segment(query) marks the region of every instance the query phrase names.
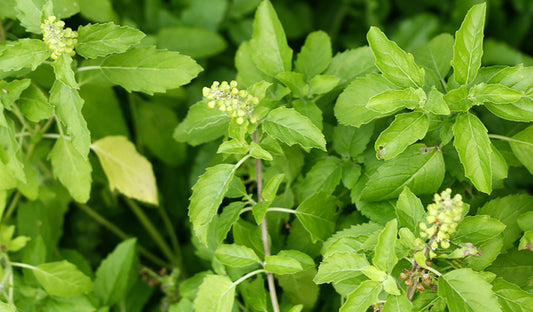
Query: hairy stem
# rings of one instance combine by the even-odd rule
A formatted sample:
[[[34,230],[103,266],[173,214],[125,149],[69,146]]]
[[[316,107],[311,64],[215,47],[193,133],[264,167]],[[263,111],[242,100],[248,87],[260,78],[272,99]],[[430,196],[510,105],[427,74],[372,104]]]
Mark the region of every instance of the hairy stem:
[[[267,281],[272,304],[274,312],[279,312],[280,310],[276,292],[273,274],[267,271]],[[257,158],[255,160],[257,187],[258,202],[263,201],[262,194],[263,185],[262,184],[262,175],[261,160]],[[271,255],[268,237],[268,230],[266,216],[261,223],[261,229],[263,245],[265,257]],[[257,132],[253,132],[252,137],[254,142],[257,143]]]

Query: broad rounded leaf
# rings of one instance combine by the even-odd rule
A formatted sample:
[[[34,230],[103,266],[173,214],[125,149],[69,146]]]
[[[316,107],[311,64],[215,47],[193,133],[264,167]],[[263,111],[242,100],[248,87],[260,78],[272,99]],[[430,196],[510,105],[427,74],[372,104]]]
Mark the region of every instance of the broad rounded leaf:
[[[303,73],[307,79],[310,79],[326,70],[331,62],[332,58],[331,40],[325,31],[315,31],[308,35],[295,62],[295,69],[299,72]]]
[[[223,135],[226,131],[230,122],[230,118],[226,113],[216,109],[212,109],[208,107],[207,102],[201,101],[190,107],[186,117],[178,126],[174,131],[173,138],[179,142],[185,142],[192,145],[198,145],[215,139]]]
[[[140,42],[141,39],[145,37],[145,34],[139,30],[126,26],[120,26],[113,23],[107,23],[105,24],[86,24],[88,25],[78,27],[78,43],[76,46],[76,52],[86,58],[93,58],[100,57],[115,53],[120,53],[124,52],[132,46]]]
[[[158,205],[158,198],[157,187],[151,163],[144,157],[138,153],[134,145],[125,136],[108,136],[93,143],[91,147],[98,157],[106,175],[111,189],[116,189],[120,192],[129,197],[152,204]]]
[[[368,307],[378,302],[378,296],[382,289],[381,283],[374,281],[368,280],[363,282],[351,293],[347,296],[346,300],[338,312],[364,312],[368,310]]]
[[[49,294],[55,296],[71,297],[90,292],[94,288],[90,278],[82,273],[74,264],[64,260],[59,262],[51,262],[42,264],[36,267],[33,271],[35,276],[39,282],[47,292]]]
[[[235,285],[226,276],[218,275],[207,275],[200,286],[196,297],[193,304],[195,311],[225,312],[232,311],[235,293]]]
[[[318,269],[318,272],[313,281],[318,284],[336,282],[336,283],[362,275],[362,268],[370,265],[364,255],[353,252],[334,252],[323,260]]]
[[[50,56],[51,53],[44,41],[36,39],[21,39],[17,41],[10,42],[0,50],[0,71],[15,71],[24,68],[30,68],[33,70]]]
[[[326,240],[333,232],[335,228],[336,212],[336,203],[335,198],[327,194],[319,192],[308,198],[299,205],[295,211],[297,217],[304,227],[311,235],[313,242],[320,240]]]
[[[215,252],[215,256],[217,260],[226,265],[233,267],[242,267],[250,265],[259,261],[259,259],[255,253],[252,249],[245,246],[238,245],[234,244],[224,244],[219,246]]]
[[[293,274],[303,270],[303,268],[300,262],[293,258],[276,255],[272,256],[265,256],[265,264],[264,266],[267,271],[272,273],[281,275],[286,274]]]

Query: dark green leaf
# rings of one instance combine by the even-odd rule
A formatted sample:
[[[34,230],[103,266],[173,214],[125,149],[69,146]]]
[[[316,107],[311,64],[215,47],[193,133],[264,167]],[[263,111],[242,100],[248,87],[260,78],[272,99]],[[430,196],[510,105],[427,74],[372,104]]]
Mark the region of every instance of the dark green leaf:
[[[508,282],[501,278],[497,278],[493,283],[493,290],[498,299],[498,301],[502,308],[502,311],[507,312],[525,312],[530,311],[533,306],[533,294],[527,292],[521,289],[516,285]]]
[[[157,34],[158,49],[167,49],[171,51],[176,51],[196,59],[209,57],[220,53],[226,49],[226,42],[222,36],[217,33],[201,28],[179,26],[181,27],[161,28]]]
[[[298,195],[301,202],[320,191],[331,195],[341,180],[342,174],[342,169],[341,164],[338,158],[331,156],[316,162],[309,172],[306,175],[300,185]]]

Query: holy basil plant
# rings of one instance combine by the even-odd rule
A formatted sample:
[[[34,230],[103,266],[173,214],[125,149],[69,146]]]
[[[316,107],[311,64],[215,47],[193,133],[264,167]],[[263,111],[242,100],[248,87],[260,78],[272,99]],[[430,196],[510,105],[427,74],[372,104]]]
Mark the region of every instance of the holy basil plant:
[[[490,197],[483,194],[506,194],[503,181],[508,175],[508,161],[525,166],[531,172],[533,104],[533,69],[521,65],[481,67],[486,4],[471,7],[455,36],[443,33],[409,54],[374,26],[367,32],[368,46],[332,55],[330,39],[323,31],[312,32],[295,58],[271,3],[263,1],[256,11],[252,39],[241,44],[234,59],[238,72],[235,82],[216,82],[202,91],[204,99],[194,105],[174,133],[176,140],[197,145],[217,139],[217,155],[192,187],[189,214],[198,255],[211,263],[212,270],[199,273],[184,283],[183,298],[175,305],[176,311],[308,311],[313,310],[368,311],[531,311],[533,278],[530,225],[526,225],[533,207],[533,196],[525,194]],[[498,119],[500,132],[489,131],[484,123]],[[340,297],[337,303],[323,299],[335,291]],[[512,265],[524,265],[524,270],[513,271]],[[197,286],[199,291],[186,297]],[[328,304],[320,309],[322,300]]]

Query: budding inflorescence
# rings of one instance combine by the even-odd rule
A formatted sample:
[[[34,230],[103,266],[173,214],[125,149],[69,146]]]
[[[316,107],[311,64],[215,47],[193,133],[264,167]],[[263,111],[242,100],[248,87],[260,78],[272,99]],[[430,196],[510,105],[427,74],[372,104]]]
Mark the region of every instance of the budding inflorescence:
[[[451,195],[452,191],[448,188],[440,194],[434,194],[434,203],[427,206],[428,212],[425,222],[421,222],[419,226],[421,230],[420,235],[421,239],[417,239],[417,243],[421,249],[425,245],[424,241],[429,240],[431,249],[430,254],[430,258],[434,255],[433,250],[437,249],[440,245],[441,249],[446,249],[450,247],[449,239],[451,234],[455,232],[459,221],[461,220],[463,211],[463,203],[461,195],[457,194],[452,198]]]
[[[77,32],[68,27],[64,29],[65,23],[61,20],[57,20],[56,16],[49,16],[40,26],[43,32],[43,41],[47,44],[49,49],[52,53],[51,58],[55,60],[62,54],[67,54],[72,56],[76,55],[75,54],[74,48],[77,43]]]
[[[259,99],[251,95],[245,90],[238,90],[236,81],[231,81],[229,84],[226,80],[221,83],[215,80],[210,88],[204,87],[202,91],[204,97],[209,100],[208,105],[211,109],[217,107],[219,110],[227,112],[230,117],[235,119],[238,124],[243,124],[246,119],[252,123],[256,123],[256,119],[253,115],[254,106],[259,103]]]

